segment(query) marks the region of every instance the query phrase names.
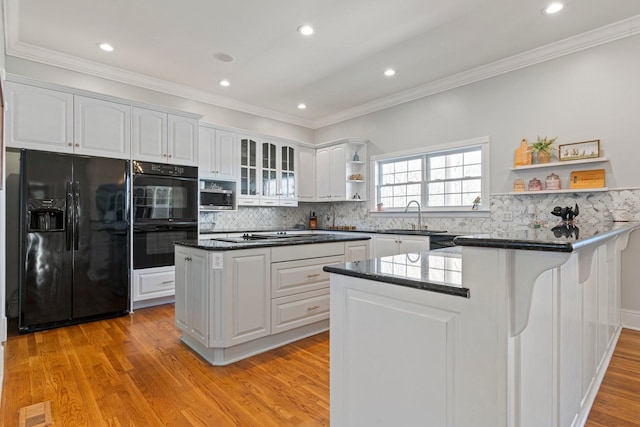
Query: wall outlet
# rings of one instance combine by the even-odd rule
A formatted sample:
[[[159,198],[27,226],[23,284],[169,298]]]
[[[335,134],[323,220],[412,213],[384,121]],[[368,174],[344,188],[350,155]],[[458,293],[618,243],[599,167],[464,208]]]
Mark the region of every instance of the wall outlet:
[[[503,212],[503,221],[513,221],[513,213],[509,211],[505,212]]]
[[[216,270],[223,269],[223,254],[220,252],[214,252],[212,259],[212,267],[211,265],[212,270]]]

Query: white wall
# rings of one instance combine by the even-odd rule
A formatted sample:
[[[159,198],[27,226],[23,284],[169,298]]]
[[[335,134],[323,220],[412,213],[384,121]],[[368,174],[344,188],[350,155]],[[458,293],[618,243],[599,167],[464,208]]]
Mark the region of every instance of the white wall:
[[[202,115],[201,121],[244,130],[291,139],[296,141],[309,142],[313,141],[313,131],[307,128],[220,107],[184,98],[133,86],[43,64],[9,56],[6,59],[6,72],[35,80],[99,93]]]
[[[607,168],[606,185],[610,188],[640,188],[640,176],[638,169],[640,152],[640,35],[631,37],[418,100],[316,130],[315,142],[319,143],[348,136],[358,136],[371,140],[370,153],[392,152],[487,135],[491,138],[491,190],[493,194],[511,191],[514,175],[509,170],[513,164],[513,155],[522,138],[535,139],[536,135],[557,136],[559,144],[600,139],[603,155],[611,160]],[[634,237],[624,254],[622,269],[623,298],[622,307],[640,320],[640,246]],[[631,208],[635,212],[640,212],[640,203],[636,200]]]
[[[637,169],[640,152],[640,126],[638,101],[640,92],[640,35],[621,40],[411,102],[320,129],[316,131],[315,141],[319,143],[347,136],[365,137],[371,140],[370,153],[391,152],[488,135],[491,139],[491,193],[511,192],[513,179],[508,170],[513,164],[513,155],[522,138],[535,139],[536,135],[557,136],[560,144],[596,139],[600,139],[604,155],[610,159],[611,174],[607,175],[607,187],[640,187],[640,180]]]

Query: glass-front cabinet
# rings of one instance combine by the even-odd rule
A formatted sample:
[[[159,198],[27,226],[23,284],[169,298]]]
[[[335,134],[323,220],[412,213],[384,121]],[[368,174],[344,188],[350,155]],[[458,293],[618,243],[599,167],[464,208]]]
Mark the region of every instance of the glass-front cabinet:
[[[277,166],[277,147],[275,143],[267,142],[262,142],[262,152],[261,156],[262,160],[261,185],[261,205],[278,205],[278,184],[277,179],[278,175]]]
[[[242,137],[240,140],[240,185],[239,204],[250,205],[258,205],[260,197],[258,189],[258,171],[259,167],[258,162],[258,143],[255,139]]]
[[[240,144],[241,157],[240,162],[240,193],[238,199],[238,205],[283,206],[297,206],[296,172],[296,147],[292,145],[247,137],[240,137]]]
[[[288,205],[297,206],[296,171],[296,148],[289,145],[283,145],[280,147],[281,157],[281,167],[279,196],[280,198],[280,205]]]

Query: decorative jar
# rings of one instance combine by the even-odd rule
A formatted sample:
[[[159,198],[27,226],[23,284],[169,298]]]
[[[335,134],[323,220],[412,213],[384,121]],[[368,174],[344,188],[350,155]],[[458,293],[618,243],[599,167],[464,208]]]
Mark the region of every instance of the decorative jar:
[[[528,184],[528,191],[538,191],[542,190],[542,184],[540,180],[536,178],[534,178],[530,180]]]

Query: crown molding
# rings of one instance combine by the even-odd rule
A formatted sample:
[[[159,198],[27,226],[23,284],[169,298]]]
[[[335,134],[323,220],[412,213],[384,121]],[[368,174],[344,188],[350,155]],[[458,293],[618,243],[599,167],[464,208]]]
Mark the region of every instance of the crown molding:
[[[538,48],[420,86],[315,120],[311,120],[238,101],[228,97],[213,94],[205,91],[132,72],[20,42],[18,38],[18,0],[4,0],[5,10],[5,30],[6,54],[20,58],[164,93],[283,122],[312,129],[317,129],[439,93],[530,66],[621,39],[640,34],[640,15]]]
[[[640,34],[640,14],[636,16],[575,36],[500,60],[489,64],[466,71],[405,91],[358,106],[314,121],[312,126],[317,129],[415,100],[507,73],[574,53],[631,36]]]

